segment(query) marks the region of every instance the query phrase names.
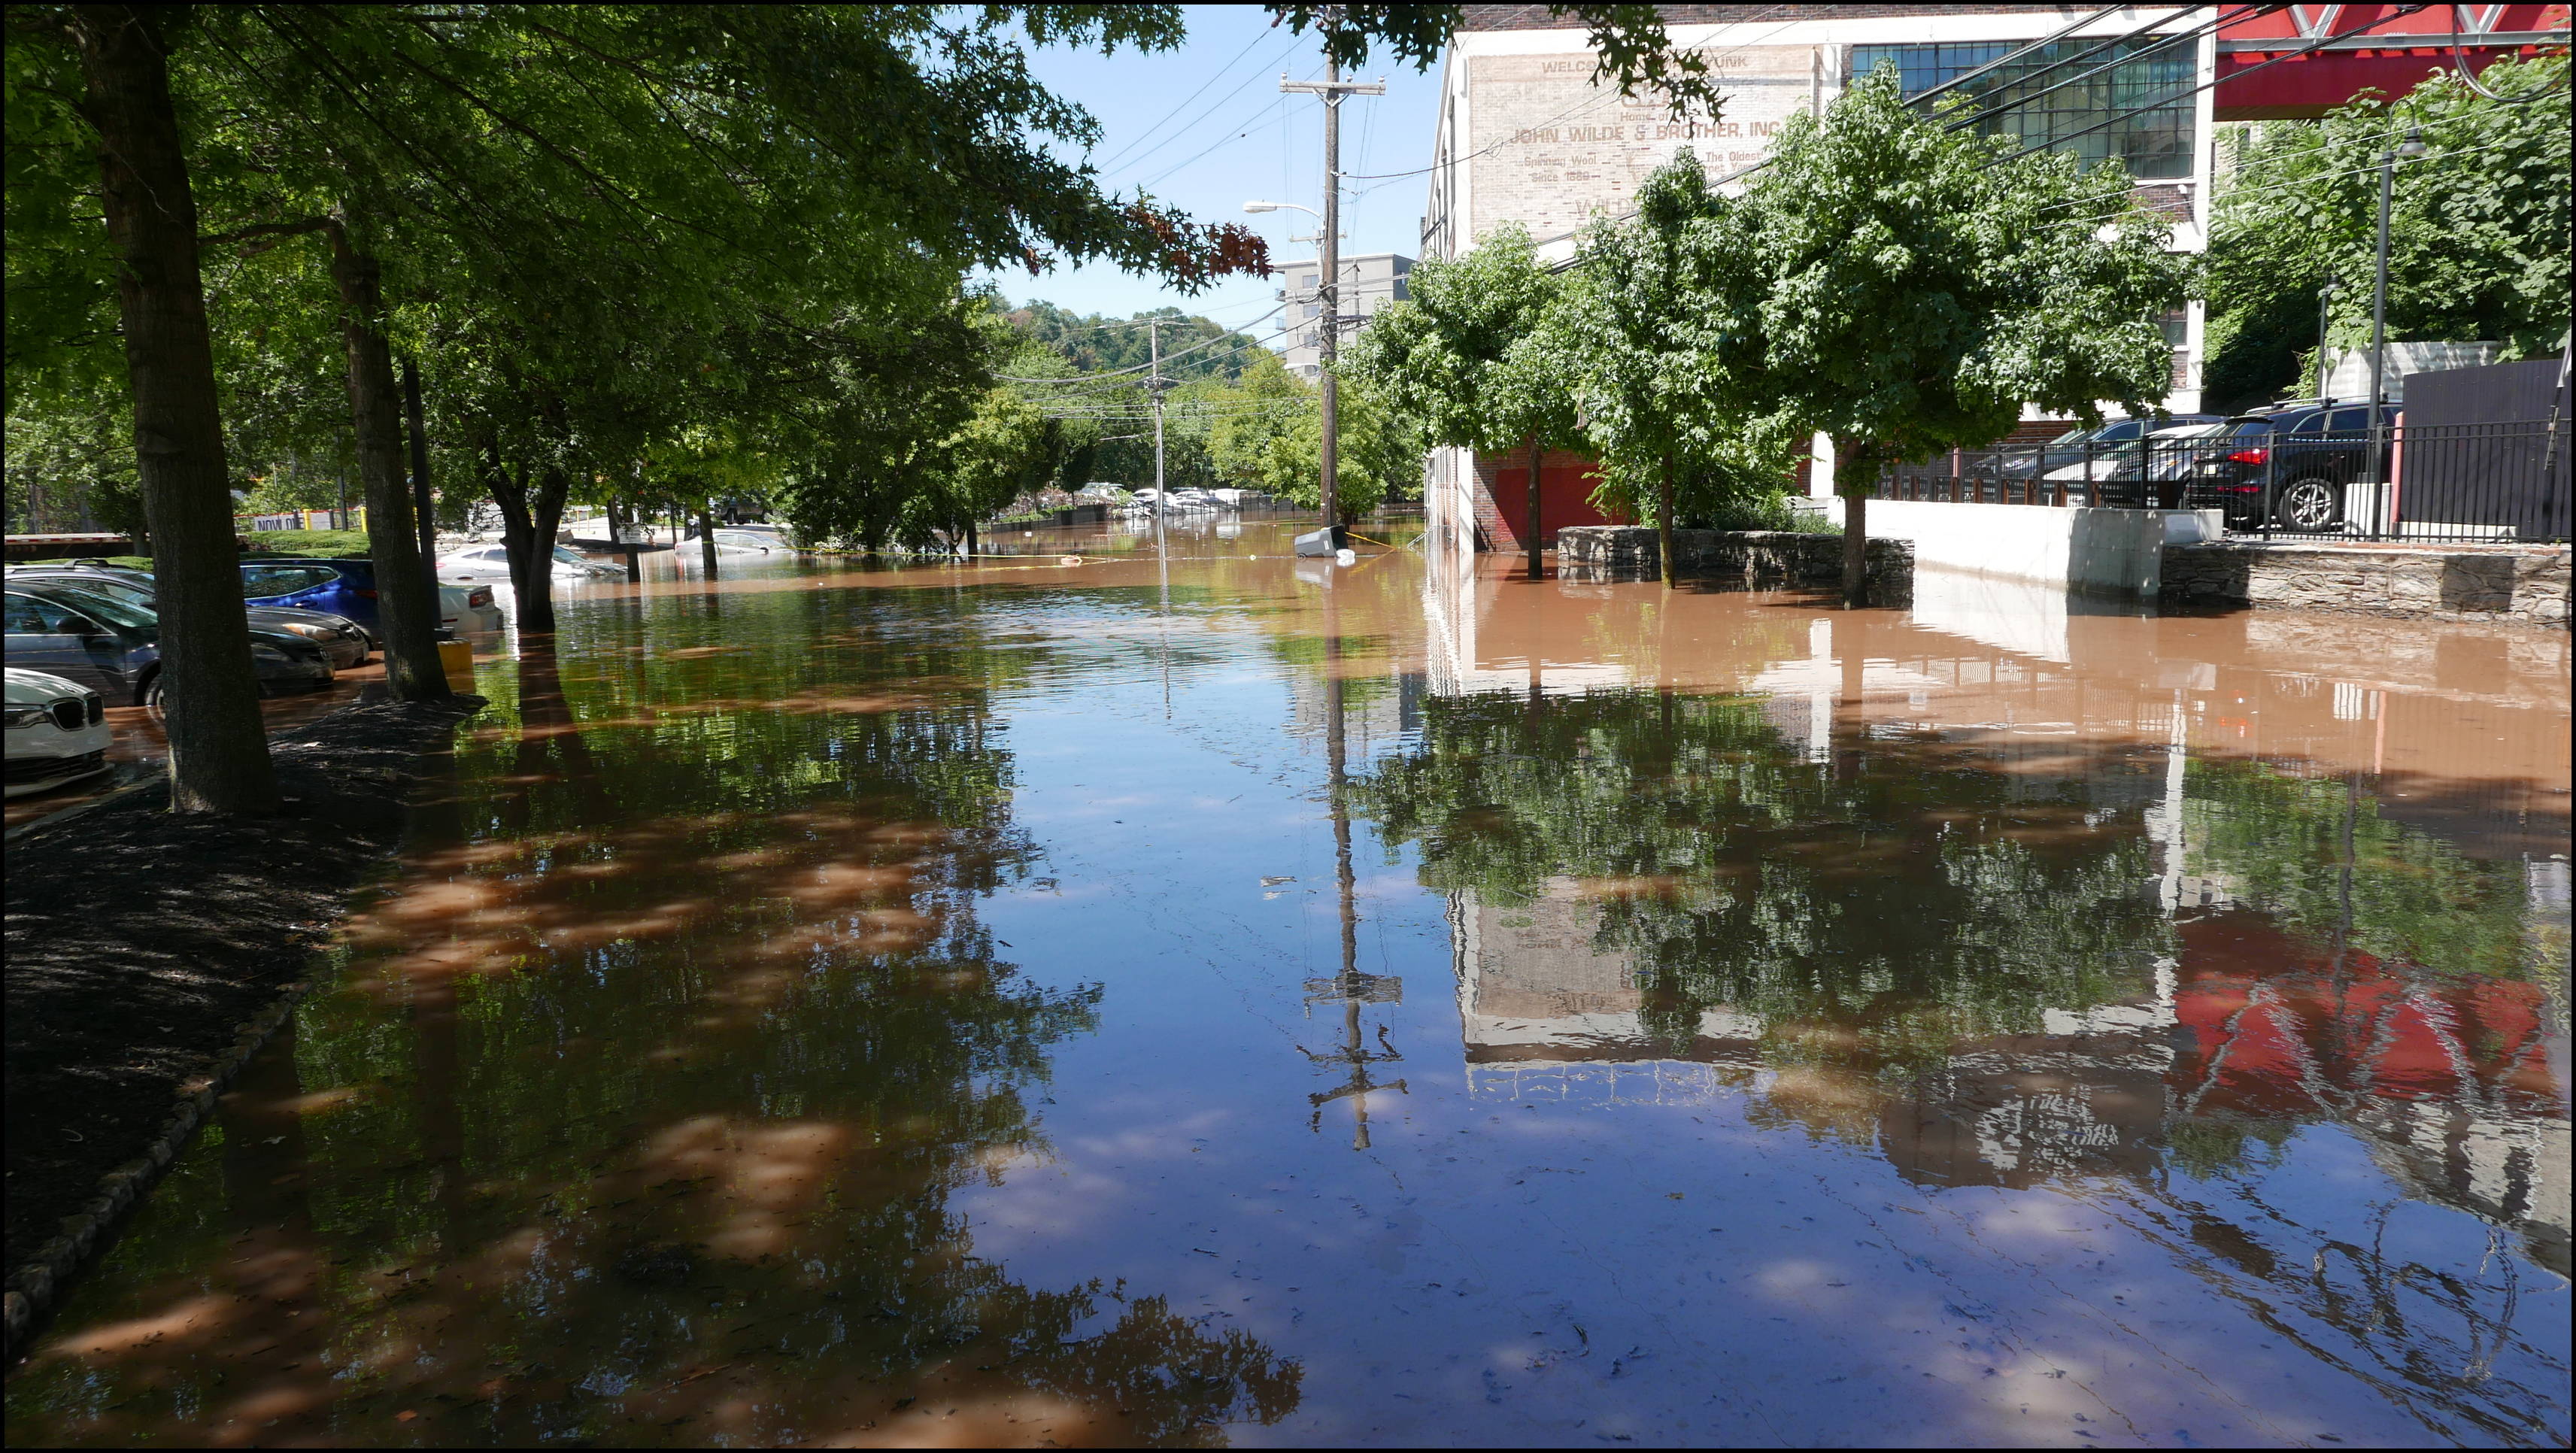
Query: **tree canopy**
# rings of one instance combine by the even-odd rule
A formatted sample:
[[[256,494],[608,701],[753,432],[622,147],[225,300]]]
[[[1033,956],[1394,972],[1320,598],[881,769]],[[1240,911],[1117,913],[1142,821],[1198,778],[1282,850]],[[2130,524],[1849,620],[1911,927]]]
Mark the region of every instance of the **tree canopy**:
[[[2571,143],[2567,56],[2501,61],[2481,76],[2485,90],[2524,104],[2493,100],[2449,70],[2436,74],[2399,100],[2366,95],[2317,121],[2256,122],[2225,141],[2209,256],[2209,316],[2204,383],[2211,400],[2233,406],[2309,388],[2317,339],[2318,289],[2331,278],[2342,282],[2331,303],[2327,343],[2333,350],[2367,347],[2371,331],[2380,158],[2413,133],[2420,133],[2426,152],[2395,165],[2390,228],[2388,323],[2392,339],[2498,342],[2506,359],[2543,356],[2559,348],[2569,329],[2570,173],[2576,166],[2576,143]]]

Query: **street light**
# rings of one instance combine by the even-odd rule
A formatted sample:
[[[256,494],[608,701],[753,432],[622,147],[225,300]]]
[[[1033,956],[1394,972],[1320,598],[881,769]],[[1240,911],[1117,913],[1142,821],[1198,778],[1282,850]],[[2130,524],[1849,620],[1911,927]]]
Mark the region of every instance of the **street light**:
[[[1243,203],[1243,211],[1249,214],[1260,214],[1282,209],[1300,210],[1319,217],[1321,213],[1298,204],[1269,201],[1252,200]]]
[[[2410,159],[2421,156],[2426,150],[2419,127],[2410,129],[2402,144],[2383,153],[2377,226],[2374,319],[2369,398],[2370,482],[2378,486],[2386,483],[2386,426],[2384,416],[2384,382],[2386,331],[2385,310],[2388,287],[2388,248],[2395,163],[2402,157]]]

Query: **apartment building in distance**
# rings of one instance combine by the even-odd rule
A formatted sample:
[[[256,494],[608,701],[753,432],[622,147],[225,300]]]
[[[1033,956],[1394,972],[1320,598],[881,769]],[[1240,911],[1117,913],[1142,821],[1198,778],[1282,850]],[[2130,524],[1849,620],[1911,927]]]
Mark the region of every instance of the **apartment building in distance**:
[[[1282,327],[1290,330],[1281,354],[1286,368],[1299,379],[1314,380],[1321,374],[1322,301],[1319,288],[1320,264],[1316,258],[1282,265],[1279,296],[1285,304]],[[1394,253],[1372,253],[1340,257],[1345,339],[1387,303],[1408,299],[1407,278],[1415,259]]]

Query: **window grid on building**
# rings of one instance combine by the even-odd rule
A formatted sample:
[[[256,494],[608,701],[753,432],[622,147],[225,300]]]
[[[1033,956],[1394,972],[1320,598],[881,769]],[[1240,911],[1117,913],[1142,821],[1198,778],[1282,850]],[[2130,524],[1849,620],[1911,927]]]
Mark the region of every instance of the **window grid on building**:
[[[2044,144],[2077,156],[2088,166],[2116,155],[2139,178],[2182,178],[2192,172],[2193,104],[2189,96],[2163,101],[2192,84],[2193,49],[2185,44],[2158,45],[2153,39],[2127,41],[2088,55],[2100,42],[2076,39],[2051,44],[1966,82],[1957,90],[1985,114],[1978,130],[2012,138],[2024,146]],[[2016,42],[1855,45],[1850,52],[1851,75],[1867,76],[1882,64],[1896,66],[1904,94],[1910,98],[1998,60],[2016,48]],[[2035,94],[2079,74],[2087,77],[2042,96]]]

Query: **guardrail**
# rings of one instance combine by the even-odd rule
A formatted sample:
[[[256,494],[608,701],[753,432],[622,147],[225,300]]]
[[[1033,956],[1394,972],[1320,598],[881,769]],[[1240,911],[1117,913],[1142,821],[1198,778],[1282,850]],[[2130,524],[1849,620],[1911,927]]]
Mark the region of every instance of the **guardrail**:
[[[2568,541],[2571,523],[2568,419],[2409,426],[2400,419],[2379,451],[2381,467],[2373,467],[2371,439],[2359,431],[2301,434],[2232,432],[2085,446],[2035,445],[1954,453],[1884,469],[1873,493],[1886,499],[2056,507],[2200,509],[2221,511],[2229,535],[2428,543]]]

